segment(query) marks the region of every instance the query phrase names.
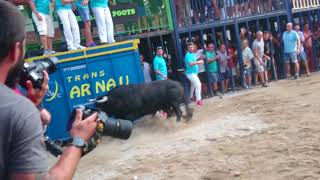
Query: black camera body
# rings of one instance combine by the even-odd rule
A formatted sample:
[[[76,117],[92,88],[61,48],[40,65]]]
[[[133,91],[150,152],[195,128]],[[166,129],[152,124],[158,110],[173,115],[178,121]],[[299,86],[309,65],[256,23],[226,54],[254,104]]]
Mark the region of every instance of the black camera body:
[[[114,138],[117,138],[125,140],[129,138],[131,134],[133,127],[133,125],[131,121],[126,120],[109,118],[105,112],[99,110],[99,109],[83,106],[79,106],[77,109],[79,109],[83,112],[83,116],[82,118],[83,120],[95,113],[97,112],[98,114],[98,118],[99,122],[97,128],[97,133],[100,133],[105,136],[110,136]],[[71,116],[68,127],[68,130],[70,130],[74,121],[76,113],[76,109],[75,109],[74,109]]]
[[[19,83],[22,87],[26,88],[26,81],[29,80],[31,81],[34,88],[37,89],[41,89],[44,78],[43,71],[46,70],[48,74],[54,73],[56,69],[56,65],[57,65],[59,61],[58,60],[56,57],[50,57],[42,60],[36,61],[35,61],[28,63],[24,63],[22,69],[20,79],[20,83]]]

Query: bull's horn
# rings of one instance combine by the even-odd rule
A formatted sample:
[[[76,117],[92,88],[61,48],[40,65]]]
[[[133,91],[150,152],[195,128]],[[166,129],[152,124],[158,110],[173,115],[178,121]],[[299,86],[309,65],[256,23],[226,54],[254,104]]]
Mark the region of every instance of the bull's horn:
[[[94,99],[90,99],[87,101],[92,102],[96,102],[97,100],[95,97]]]
[[[109,97],[105,96],[100,100],[95,101],[98,103],[103,103],[107,102],[108,98]]]

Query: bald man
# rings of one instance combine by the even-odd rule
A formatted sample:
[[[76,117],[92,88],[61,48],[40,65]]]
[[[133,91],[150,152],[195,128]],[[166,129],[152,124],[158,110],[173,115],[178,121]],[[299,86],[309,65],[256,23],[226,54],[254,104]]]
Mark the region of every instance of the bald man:
[[[288,23],[286,27],[287,31],[284,32],[283,35],[282,39],[284,44],[284,59],[286,70],[287,77],[288,79],[291,75],[290,74],[290,64],[288,63],[292,62],[294,64],[295,74],[295,78],[296,80],[299,79],[299,65],[297,56],[300,52],[300,39],[298,34],[296,31],[292,30],[292,23]]]
[[[264,48],[263,33],[260,31],[258,31],[257,34],[257,36],[253,43],[252,47],[254,56],[254,63],[256,67],[256,72],[257,72],[262,84],[262,87],[268,87],[266,84],[264,76],[264,73],[265,69],[263,60],[264,52]]]

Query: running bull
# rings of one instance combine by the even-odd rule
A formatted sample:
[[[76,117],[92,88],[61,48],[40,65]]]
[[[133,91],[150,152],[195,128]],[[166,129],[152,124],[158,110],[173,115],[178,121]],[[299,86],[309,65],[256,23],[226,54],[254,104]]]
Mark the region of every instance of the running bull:
[[[170,114],[175,113],[177,117],[177,121],[180,121],[183,113],[180,108],[180,104],[185,104],[186,114],[184,117],[187,121],[191,119],[193,114],[192,110],[189,108],[187,100],[184,95],[183,88],[180,83],[175,81],[169,80],[164,80],[162,81],[154,81],[149,83],[124,86],[120,86],[113,89],[105,96],[97,98],[95,102],[96,107],[105,112],[108,116],[127,120],[134,121],[146,115],[151,114],[155,114],[157,111],[162,110],[170,115]]]

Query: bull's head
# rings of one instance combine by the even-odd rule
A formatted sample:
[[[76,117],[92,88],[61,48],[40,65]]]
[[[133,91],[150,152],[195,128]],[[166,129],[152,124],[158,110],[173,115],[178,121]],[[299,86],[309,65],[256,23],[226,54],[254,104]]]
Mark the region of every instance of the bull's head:
[[[108,101],[108,97],[106,96],[104,96],[100,99],[98,99],[94,98],[96,99],[91,99],[88,101],[93,102],[100,104],[104,103]]]

